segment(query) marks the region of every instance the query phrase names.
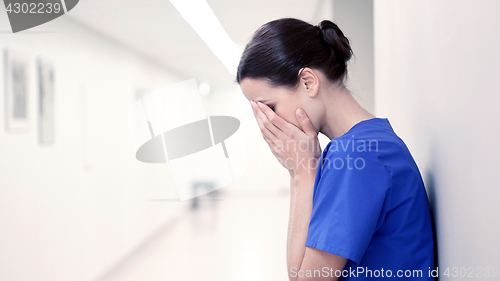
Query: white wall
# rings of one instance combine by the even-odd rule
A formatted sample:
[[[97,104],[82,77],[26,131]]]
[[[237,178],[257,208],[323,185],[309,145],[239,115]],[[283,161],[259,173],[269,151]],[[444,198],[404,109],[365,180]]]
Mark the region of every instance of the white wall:
[[[147,63],[134,54],[104,38],[76,25],[62,17],[32,30],[18,34],[5,31],[0,34],[0,49],[24,52],[29,59],[29,130],[24,133],[7,133],[4,129],[4,84],[3,55],[0,62],[0,88],[2,92],[0,103],[0,280],[91,280],[104,274],[165,222],[179,214],[184,203],[170,203],[150,201],[150,199],[177,198],[176,191],[169,181],[164,165],[147,164],[136,161],[129,134],[127,111],[134,101],[135,89],[142,88],[148,91],[181,80],[162,69]],[[55,70],[55,144],[40,147],[37,142],[37,85],[35,60],[39,57],[52,62]],[[10,26],[3,10],[0,14],[0,26],[5,29]]]
[[[334,20],[349,40],[354,55],[348,63],[348,73],[346,85],[356,100],[367,110],[372,113],[374,112],[374,59],[373,46],[374,42],[373,35],[373,0],[333,0]]]
[[[468,275],[474,267],[473,276],[480,272],[476,267],[486,268],[500,267],[500,223],[499,218],[500,180],[498,168],[500,132],[498,128],[500,99],[499,90],[500,41],[498,37],[500,33],[500,1],[416,0],[410,1],[386,0],[374,2],[375,44],[375,105],[377,117],[388,117],[395,130],[409,147],[424,177],[436,225],[440,277],[446,279],[442,274],[447,267],[466,267]]]

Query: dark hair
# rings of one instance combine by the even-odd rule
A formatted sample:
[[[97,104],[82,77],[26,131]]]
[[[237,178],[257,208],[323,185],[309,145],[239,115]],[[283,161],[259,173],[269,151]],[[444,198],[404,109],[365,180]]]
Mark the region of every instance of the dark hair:
[[[283,18],[268,22],[256,30],[251,40],[246,46],[239,63],[235,82],[240,83],[244,78],[265,79],[273,86],[295,87],[299,81],[298,71],[304,67],[308,67],[321,70],[331,82],[343,81],[347,73],[347,61],[353,56],[349,41],[336,24],[328,20],[324,20],[316,26],[301,20],[292,18]]]

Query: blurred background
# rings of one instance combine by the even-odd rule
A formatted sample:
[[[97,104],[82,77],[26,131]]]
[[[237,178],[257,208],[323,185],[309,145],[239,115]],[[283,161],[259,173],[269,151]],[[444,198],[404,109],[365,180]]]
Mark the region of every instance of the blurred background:
[[[347,85],[359,102],[378,117],[388,118],[396,132],[407,144],[419,167],[425,182],[434,220],[437,245],[437,264],[441,270],[451,267],[480,269],[500,267],[499,177],[500,99],[499,93],[500,2],[493,0],[375,0],[251,1],[83,0],[67,14],[45,24],[13,34],[3,5],[0,11],[1,88],[0,112],[0,280],[287,280],[286,261],[286,240],[289,206],[289,178],[262,138],[248,103],[235,82],[234,72],[243,48],[259,25],[283,17],[295,17],[317,25],[323,18],[336,22],[351,42],[355,57],[350,63]],[[139,99],[155,90],[191,78],[196,78],[207,115],[225,115],[237,117],[246,142],[240,146],[248,155],[248,171],[229,185],[193,200],[180,201],[168,165],[143,163],[136,160],[131,142],[127,116],[129,108]],[[24,96],[13,106],[9,83],[19,86]],[[330,141],[321,134],[321,147]]]

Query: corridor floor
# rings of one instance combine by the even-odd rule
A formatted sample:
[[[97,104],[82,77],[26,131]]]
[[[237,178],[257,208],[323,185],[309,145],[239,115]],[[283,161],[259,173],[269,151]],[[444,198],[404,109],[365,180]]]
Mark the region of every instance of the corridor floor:
[[[215,197],[206,196],[199,198],[196,209],[192,207],[192,202],[178,202],[166,200],[153,201],[152,204],[182,204],[183,211],[181,217],[175,218],[168,222],[141,247],[109,272],[96,280],[145,281],[168,280],[245,281],[288,280],[286,269],[286,243],[289,207],[289,198],[286,192],[249,193],[225,192]]]

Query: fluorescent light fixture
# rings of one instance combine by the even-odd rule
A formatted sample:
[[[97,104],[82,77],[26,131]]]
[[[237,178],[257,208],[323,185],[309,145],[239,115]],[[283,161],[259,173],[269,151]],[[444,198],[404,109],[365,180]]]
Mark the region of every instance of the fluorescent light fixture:
[[[239,60],[241,54],[237,45],[233,42],[220,23],[218,19],[208,4],[205,0],[170,0],[170,1],[183,17],[192,27],[208,46],[211,50],[230,72],[234,76],[236,73]]]

